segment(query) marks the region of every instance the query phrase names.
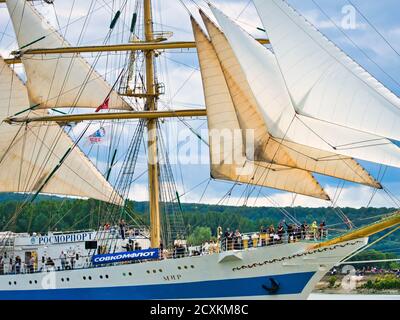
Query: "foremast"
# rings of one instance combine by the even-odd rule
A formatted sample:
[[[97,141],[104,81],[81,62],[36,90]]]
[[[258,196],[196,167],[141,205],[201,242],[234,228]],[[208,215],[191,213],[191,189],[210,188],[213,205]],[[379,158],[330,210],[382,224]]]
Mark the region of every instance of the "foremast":
[[[148,141],[148,164],[149,198],[150,224],[151,247],[156,248],[160,247],[161,240],[160,235],[160,219],[159,196],[159,179],[157,149],[157,119],[147,119]],[[157,102],[158,95],[155,89],[156,89],[154,63],[154,50],[150,49],[150,50],[145,51],[146,85],[146,98],[145,109],[151,111],[157,110]],[[145,42],[151,42],[154,40],[153,35],[152,13],[151,0],[144,0],[144,26]]]

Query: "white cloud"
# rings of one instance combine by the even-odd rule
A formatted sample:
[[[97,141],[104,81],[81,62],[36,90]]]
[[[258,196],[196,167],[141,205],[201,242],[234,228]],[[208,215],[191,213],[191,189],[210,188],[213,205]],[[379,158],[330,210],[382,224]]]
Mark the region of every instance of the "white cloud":
[[[272,192],[265,190],[258,195],[255,191],[246,201],[249,206],[262,207],[285,207],[298,206],[315,208],[320,207],[332,207],[332,202],[321,200],[315,198],[299,195],[294,196],[293,194],[285,192]],[[361,186],[343,188],[339,198],[334,205],[338,207],[346,207],[359,208],[367,206],[374,192],[372,188]],[[383,191],[378,191],[369,205],[371,207],[396,207],[396,204],[389,200]],[[202,203],[215,204],[221,203],[224,194],[222,193],[217,196],[214,192],[210,191],[205,194]],[[244,205],[244,198],[240,196],[232,196],[223,201],[223,205],[238,206]],[[192,202],[197,203],[201,196],[203,189],[199,187],[200,191],[184,197],[185,202]],[[336,188],[329,186],[324,189],[331,196],[335,195]],[[265,194],[269,197],[264,197]]]
[[[141,184],[134,184],[131,190],[130,190],[128,198],[133,199],[136,201],[148,201],[148,189],[147,185]]]

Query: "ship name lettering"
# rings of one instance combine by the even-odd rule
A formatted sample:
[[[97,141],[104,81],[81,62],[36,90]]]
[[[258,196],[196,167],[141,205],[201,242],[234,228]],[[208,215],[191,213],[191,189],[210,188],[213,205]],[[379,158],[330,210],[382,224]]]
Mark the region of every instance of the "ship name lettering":
[[[165,281],[180,280],[182,276],[179,274],[175,275],[164,276],[163,278]]]
[[[34,239],[32,243],[45,244],[54,244],[61,243],[78,242],[92,240],[92,233],[88,232],[89,233],[70,234],[66,234],[47,236],[42,236],[35,238],[31,238]]]

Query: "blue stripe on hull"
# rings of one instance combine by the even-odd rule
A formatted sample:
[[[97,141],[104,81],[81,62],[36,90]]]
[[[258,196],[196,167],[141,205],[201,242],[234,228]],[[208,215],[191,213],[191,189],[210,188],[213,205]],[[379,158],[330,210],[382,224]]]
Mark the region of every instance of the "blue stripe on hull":
[[[0,299],[5,300],[114,300],[125,300],[174,299],[189,299],[212,298],[229,298],[245,296],[263,296],[271,294],[261,286],[270,286],[269,278],[272,277],[279,282],[280,287],[276,295],[300,294],[315,272],[305,272],[271,276],[207,281],[171,284],[125,286],[89,288],[58,289],[42,290],[26,290],[0,291]]]

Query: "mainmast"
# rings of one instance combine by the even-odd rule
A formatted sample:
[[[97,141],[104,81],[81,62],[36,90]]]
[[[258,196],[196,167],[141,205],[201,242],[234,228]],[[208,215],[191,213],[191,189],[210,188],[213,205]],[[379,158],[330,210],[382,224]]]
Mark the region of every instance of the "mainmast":
[[[150,228],[151,246],[155,248],[159,247],[161,242],[160,235],[160,221],[159,198],[159,179],[157,149],[157,119],[147,119],[148,141],[148,163],[149,185],[149,198],[150,220]],[[154,65],[154,50],[144,51],[146,64],[146,101],[145,106],[146,110],[153,111],[157,109],[156,101],[158,96],[155,89],[156,87]],[[144,0],[144,22],[145,42],[153,42],[153,30],[152,15],[151,0]]]

